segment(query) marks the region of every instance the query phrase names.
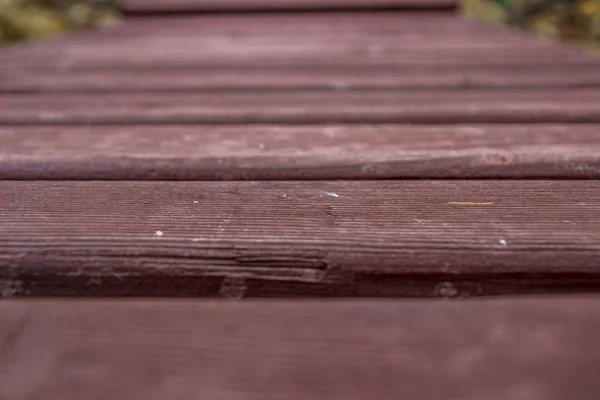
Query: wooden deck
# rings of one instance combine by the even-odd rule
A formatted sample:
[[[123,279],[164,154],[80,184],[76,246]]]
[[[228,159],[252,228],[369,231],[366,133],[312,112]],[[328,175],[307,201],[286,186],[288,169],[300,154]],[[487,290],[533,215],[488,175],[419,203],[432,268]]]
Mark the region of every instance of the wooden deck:
[[[519,32],[458,18],[449,0],[307,1],[123,0],[127,19],[115,29],[81,32],[49,41],[20,45],[0,51],[0,297],[14,299],[0,303],[0,399],[112,398],[151,399],[392,399],[598,399],[600,358],[595,350],[600,324],[600,56]],[[242,302],[198,300],[94,300],[89,297],[195,297],[246,300]]]

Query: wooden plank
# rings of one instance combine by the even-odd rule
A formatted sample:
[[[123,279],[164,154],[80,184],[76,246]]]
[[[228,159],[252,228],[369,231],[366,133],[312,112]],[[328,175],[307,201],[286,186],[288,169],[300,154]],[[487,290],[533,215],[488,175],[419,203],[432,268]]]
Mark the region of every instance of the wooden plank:
[[[162,22],[133,20],[116,29],[107,32],[83,33],[59,40],[6,49],[0,55],[3,66],[38,68],[162,68],[235,65],[242,66],[335,66],[358,65],[366,66],[479,65],[543,65],[554,64],[594,66],[600,64],[600,58],[589,55],[577,48],[537,39],[523,34],[471,21],[463,21],[451,15],[442,17],[410,16],[404,14],[337,16],[277,16],[278,24],[272,24],[272,16],[202,17],[180,21],[168,18]]]
[[[507,299],[491,301],[290,302],[96,301],[0,301],[0,338],[3,348],[0,358],[0,397],[9,400],[43,398],[47,400],[88,397],[91,392],[98,398],[163,399],[207,398],[257,400],[266,398],[348,400],[371,398],[380,399],[400,398],[413,400],[456,399],[529,399],[562,400],[566,398],[595,400],[600,389],[597,373],[600,363],[596,349],[600,333],[600,301],[598,297],[574,298]]]
[[[136,39],[144,43],[153,37],[166,39],[195,37],[199,39],[214,38],[228,39],[235,44],[237,39],[240,43],[257,38],[272,38],[281,36],[295,43],[304,39],[310,42],[317,36],[323,36],[340,43],[355,37],[362,42],[376,37],[392,39],[394,36],[402,42],[413,43],[432,36],[442,39],[467,39],[467,33],[477,33],[493,37],[503,36],[509,43],[519,41],[532,46],[535,42],[539,45],[565,47],[553,42],[533,39],[529,34],[472,20],[463,19],[455,15],[443,13],[368,12],[364,11],[359,13],[330,12],[324,13],[313,13],[241,14],[184,15],[167,18],[162,16],[125,19],[123,23],[111,28],[79,31],[70,35],[41,42],[32,42],[2,49],[2,53],[10,54],[46,47],[50,44],[64,46],[92,40],[102,43],[113,38]],[[481,43],[478,37],[471,37],[477,43]],[[502,43],[489,43],[491,47]],[[275,16],[277,23],[272,23]]]
[[[124,40],[119,44],[99,44],[95,52],[93,42],[79,48],[54,48],[50,45],[44,50],[16,53],[6,53],[3,58],[5,65],[24,67],[42,65],[46,68],[52,67],[85,68],[148,68],[152,66],[159,68],[173,68],[182,66],[188,68],[206,66],[217,67],[233,64],[250,67],[279,66],[342,66],[347,65],[370,66],[382,66],[465,65],[527,65],[533,67],[560,63],[570,65],[598,65],[598,59],[571,49],[529,49],[525,47],[517,47],[502,49],[487,46],[479,48],[468,44],[459,47],[449,44],[444,48],[442,43],[433,48],[417,45],[408,49],[406,45],[364,44],[321,44],[326,42],[307,44],[302,43],[294,44],[278,38],[254,44],[225,46],[221,44],[203,47],[196,36],[153,46]],[[197,51],[189,50],[195,48],[201,49]]]
[[[130,13],[149,12],[231,11],[248,10],[311,10],[334,9],[366,9],[391,8],[414,9],[436,9],[447,10],[456,6],[456,0],[224,0],[120,0],[122,9]]]
[[[160,96],[147,93],[110,93],[94,96],[84,93],[70,93],[57,96],[51,92],[32,95],[1,95],[0,124],[174,124],[178,123],[231,124],[279,123],[284,124],[361,123],[527,123],[600,122],[600,89],[511,90],[502,91],[481,89],[465,91],[432,90],[424,91],[297,91],[276,92],[270,91],[246,92],[182,93],[162,92]]]
[[[451,181],[361,181],[275,182],[32,182],[0,181],[0,276],[13,295],[143,295],[212,296],[227,295],[229,285],[237,296],[397,296],[470,295],[499,293],[596,290],[599,283],[600,231],[600,181]]]
[[[135,70],[128,69],[88,70],[65,70],[45,71],[21,69],[3,69],[0,75],[0,92],[13,93],[27,93],[43,91],[117,92],[138,91],[207,91],[230,90],[366,90],[378,89],[385,90],[447,89],[491,88],[504,89],[527,88],[553,88],[600,87],[599,66],[563,66],[559,65],[533,69],[502,66],[431,68],[292,68],[239,68],[235,67],[182,69],[177,71],[165,69]]]
[[[35,127],[16,126],[0,128],[0,179],[59,179],[168,180],[208,180],[235,179],[240,180],[425,178],[600,178],[600,144],[598,140],[599,125],[559,125],[538,124],[529,126],[503,125],[412,126],[408,125],[331,125],[303,126],[267,125],[237,126],[81,126]]]

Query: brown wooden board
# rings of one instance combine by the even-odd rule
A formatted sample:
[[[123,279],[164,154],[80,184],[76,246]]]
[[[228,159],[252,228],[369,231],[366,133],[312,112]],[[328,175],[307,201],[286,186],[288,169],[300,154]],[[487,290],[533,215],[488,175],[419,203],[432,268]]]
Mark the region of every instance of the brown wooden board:
[[[447,296],[546,291],[584,291],[598,287],[600,248],[600,181],[371,181],[263,182],[26,182],[4,181],[0,183],[0,271],[5,293],[17,295],[100,295],[253,296]]]
[[[463,18],[449,13],[393,12],[372,12],[362,11],[358,13],[341,12],[254,14],[217,14],[144,17],[129,18],[111,27],[92,30],[82,30],[57,38],[40,42],[30,42],[14,47],[1,49],[3,54],[21,53],[33,49],[40,50],[50,44],[67,48],[67,44],[79,46],[84,42],[92,40],[99,44],[105,44],[109,40],[121,37],[130,41],[137,39],[139,43],[145,43],[153,37],[168,40],[197,38],[201,40],[229,39],[231,44],[251,43],[258,39],[284,39],[297,43],[303,40],[311,44],[315,37],[323,37],[336,43],[348,43],[350,39],[356,39],[360,43],[371,43],[375,38],[390,41],[395,38],[401,43],[414,46],[421,42],[425,47],[434,47],[440,43],[423,41],[433,37],[441,40],[443,44],[448,45],[452,39],[460,39],[458,44],[468,44],[468,34],[478,33],[483,36],[470,38],[479,46],[484,46],[486,38],[504,38],[505,42],[487,42],[488,47],[514,44],[518,42],[526,46],[570,48],[553,41],[539,40],[526,33]]]
[[[439,178],[600,178],[600,125],[454,125],[357,125],[304,126],[282,125],[245,125],[93,126],[57,126],[53,127],[17,126],[0,128],[0,179],[63,179],[164,180],[229,179],[262,180],[318,179]]]
[[[159,399],[182,400],[193,398],[233,400],[285,399],[294,400],[316,399],[333,400],[391,399],[426,400],[450,399],[471,400],[541,399],[548,400],[596,400],[600,389],[597,343],[600,332],[600,301],[597,297],[551,298],[481,301],[245,302],[133,301],[0,301],[0,398],[8,400],[42,398],[48,400],[95,398]]]
[[[144,44],[153,39],[162,47],[172,41],[196,39],[202,44],[212,44],[215,49],[219,43],[210,42],[220,39],[226,47],[256,44],[256,40],[266,40],[265,45],[281,44],[283,40],[296,44],[313,45],[316,37],[328,39],[323,45],[350,44],[354,40],[359,44],[373,44],[375,40],[383,40],[386,45],[399,44],[413,49],[421,45],[426,48],[461,47],[468,46],[494,48],[512,48],[517,43],[528,48],[546,49],[554,48],[575,50],[577,48],[551,41],[537,39],[530,34],[463,18],[449,13],[429,13],[379,12],[346,13],[342,12],[257,14],[185,15],[174,17],[156,17],[130,18],[112,27],[102,29],[78,31],[69,35],[49,40],[25,43],[18,46],[2,49],[2,55],[18,54],[33,50],[42,51],[50,45],[65,49],[79,49],[85,42],[106,45],[115,38],[122,38],[129,47],[135,40],[139,44]],[[486,40],[503,37],[503,42]],[[113,43],[119,48],[123,43]],[[427,41],[433,37],[437,41]],[[480,34],[474,37],[468,34]]]
[[[95,32],[85,32],[53,41],[41,42],[5,49],[0,54],[0,61],[4,67],[45,69],[102,68],[176,68],[219,67],[235,65],[239,67],[262,66],[372,66],[477,65],[481,66],[516,65],[536,67],[548,65],[578,65],[596,66],[600,64],[600,57],[587,54],[578,48],[538,39],[523,33],[461,19],[451,14],[425,15],[392,12],[369,14],[284,15],[275,17],[262,15],[182,18],[148,18],[134,19],[115,29]]]
[[[270,91],[200,93],[196,92],[162,93],[158,95],[147,93],[107,93],[94,96],[84,93],[73,93],[58,95],[49,92],[32,95],[0,95],[0,124],[175,124],[179,123],[236,124],[276,123],[289,124],[356,123],[491,123],[600,122],[600,89],[508,90],[504,91],[476,89],[467,91],[449,91],[445,90],[417,91],[297,91],[276,92]]]
[[[510,89],[529,88],[555,88],[600,87],[599,66],[547,66],[542,68],[499,66],[464,67],[382,68],[375,67],[357,68],[348,67],[332,68],[268,68],[241,68],[237,67],[197,68],[176,70],[162,69],[96,69],[54,70],[0,69],[0,92],[11,93],[30,93],[46,91],[91,93],[96,92],[120,92],[141,91],[148,92],[171,91],[276,90],[374,90],[464,89],[479,88]],[[159,92],[152,96],[162,96]]]
[[[149,12],[161,13],[169,12],[212,11],[277,10],[287,10],[291,9],[298,10],[343,9],[397,8],[406,9],[450,9],[456,6],[457,0],[120,0],[121,8],[130,13]]]

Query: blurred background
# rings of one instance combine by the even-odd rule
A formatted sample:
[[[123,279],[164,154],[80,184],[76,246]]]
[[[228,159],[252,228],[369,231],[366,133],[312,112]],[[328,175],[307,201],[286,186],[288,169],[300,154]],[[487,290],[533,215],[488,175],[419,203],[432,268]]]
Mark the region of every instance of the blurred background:
[[[105,0],[0,0],[0,45],[8,45],[23,41],[55,36],[76,29],[109,27],[119,22],[120,16],[116,2]]]
[[[528,30],[534,33],[559,40],[571,41],[593,49],[600,49],[600,0],[457,0],[457,11],[466,17],[480,19],[491,23],[507,25]],[[93,28],[106,28],[117,24],[122,17],[117,2],[109,0],[0,0],[0,45],[9,45],[22,41],[54,36],[76,29]]]

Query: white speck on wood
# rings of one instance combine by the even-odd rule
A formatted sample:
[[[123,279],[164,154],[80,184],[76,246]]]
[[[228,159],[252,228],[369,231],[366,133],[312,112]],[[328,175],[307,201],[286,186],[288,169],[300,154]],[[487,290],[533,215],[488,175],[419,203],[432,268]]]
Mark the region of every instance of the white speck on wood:
[[[329,192],[325,192],[325,194],[331,197],[339,198],[341,196],[335,193]]]
[[[506,240],[502,239],[499,240],[500,245],[502,245],[504,247],[508,247],[508,244]]]
[[[227,277],[223,279],[219,292],[219,296],[223,298],[234,299],[240,300],[244,296],[247,286],[244,278],[236,277]]]
[[[22,289],[22,284],[20,281],[9,279],[0,280],[0,298],[10,298],[20,293]]]
[[[164,234],[163,232],[159,230],[160,231],[156,231],[154,235],[154,236],[158,237],[162,237]]]
[[[439,297],[448,298],[457,296],[459,293],[458,289],[454,287],[454,285],[450,282],[441,282],[435,287],[434,292],[434,294]]]

